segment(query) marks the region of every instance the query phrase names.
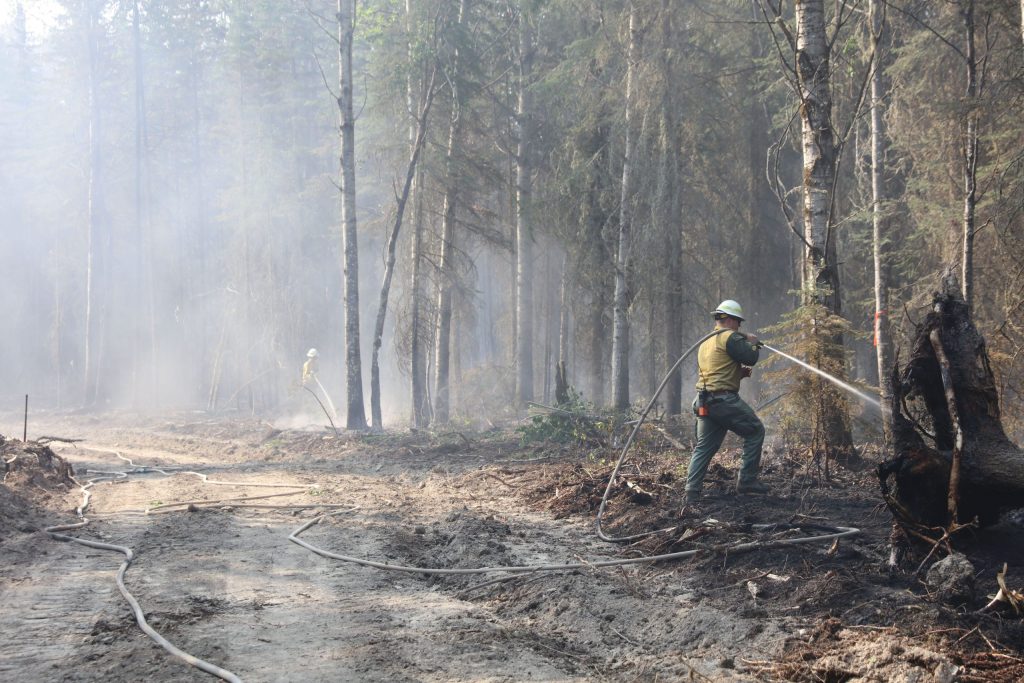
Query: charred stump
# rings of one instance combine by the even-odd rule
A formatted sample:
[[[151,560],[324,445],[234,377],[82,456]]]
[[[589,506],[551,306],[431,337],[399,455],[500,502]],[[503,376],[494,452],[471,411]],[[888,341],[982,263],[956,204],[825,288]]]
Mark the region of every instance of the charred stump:
[[[1024,506],[1024,454],[1006,435],[1001,422],[998,395],[983,336],[975,327],[955,276],[947,272],[942,281],[942,290],[935,295],[933,309],[916,329],[911,356],[902,370],[897,359],[893,377],[891,458],[879,465],[878,472],[884,498],[899,521],[919,526],[951,528],[976,519],[982,525],[994,522],[1003,510]]]

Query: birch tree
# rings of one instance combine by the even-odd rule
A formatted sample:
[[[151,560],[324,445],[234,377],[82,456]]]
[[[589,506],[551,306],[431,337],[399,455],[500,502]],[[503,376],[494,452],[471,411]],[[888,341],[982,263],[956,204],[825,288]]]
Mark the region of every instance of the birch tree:
[[[805,252],[804,257],[804,281],[824,299],[829,310],[838,313],[840,308],[840,294],[835,240],[832,232],[831,217],[835,177],[836,155],[832,117],[829,54],[823,0],[803,0],[795,4],[797,27],[796,62],[799,89],[803,170],[803,209]]]
[[[143,286],[143,263],[148,261],[143,228],[144,186],[144,162],[146,135],[144,72],[142,57],[141,25],[139,0],[134,0],[132,6],[132,38],[134,77],[135,131],[135,153],[134,206],[135,236],[132,281],[134,294],[133,303],[139,315],[133,325],[132,362],[132,381],[133,403],[139,406],[139,386],[141,370],[142,338],[142,326],[143,294],[148,288]]]
[[[355,178],[355,132],[354,128],[352,47],[354,31],[355,0],[338,0],[337,15],[339,26],[339,93],[337,101],[340,117],[341,207],[343,238],[347,402],[347,429],[366,429],[366,424],[362,385],[359,319],[358,265]]]
[[[978,114],[976,101],[979,95],[975,38],[975,0],[961,0],[960,9],[964,24],[965,46],[963,54],[966,70],[966,85],[965,92],[966,108],[964,126],[963,151],[963,220],[961,234],[961,283],[966,304],[969,310],[973,305],[974,283],[974,245],[977,196],[978,130]]]
[[[888,231],[887,209],[884,203],[887,197],[887,189],[885,185],[885,151],[887,147],[887,137],[883,117],[886,93],[882,64],[883,34],[886,30],[885,8],[881,0],[871,0],[869,12],[873,58],[874,63],[871,75],[871,101],[870,105],[871,149],[872,241],[875,310],[874,317],[874,339],[883,423],[883,432],[887,441],[892,437],[892,416],[890,398],[892,394],[892,343],[889,320],[889,280],[887,235]]]
[[[793,64],[783,63],[794,76],[793,85],[798,98],[798,114],[801,126],[802,175],[801,190],[802,231],[797,233],[802,243],[801,276],[805,312],[798,333],[817,357],[816,364],[829,366],[831,372],[842,374],[845,368],[841,313],[841,294],[835,230],[836,176],[839,154],[833,117],[830,51],[837,37],[826,34],[827,21],[823,0],[802,0],[795,3],[795,36],[787,27],[781,12],[782,4],[774,5],[769,0],[762,0],[762,9],[773,27],[778,26],[793,52]],[[835,454],[844,460],[853,454],[848,412],[844,399],[836,392],[827,389],[819,379],[810,389],[813,395],[812,424],[812,449],[815,456]],[[843,1],[836,6],[836,32],[851,9]],[[780,194],[784,211],[788,208],[784,197]],[[792,228],[797,231],[795,223],[787,213]]]
[[[88,0],[85,6],[88,55],[88,102],[89,112],[88,135],[89,158],[88,173],[88,224],[86,281],[84,370],[85,404],[92,406],[100,400],[102,367],[107,297],[106,269],[109,238],[104,207],[102,168],[103,169],[101,122],[99,48],[100,17],[102,9],[102,0]]]

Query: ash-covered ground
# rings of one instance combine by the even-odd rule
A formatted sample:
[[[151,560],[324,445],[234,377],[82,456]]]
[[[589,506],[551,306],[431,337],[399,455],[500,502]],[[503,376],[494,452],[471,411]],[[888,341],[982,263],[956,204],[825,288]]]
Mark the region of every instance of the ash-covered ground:
[[[1024,674],[1022,618],[1005,606],[979,611],[996,591],[995,573],[1006,563],[1008,584],[1024,585],[1024,530],[1014,518],[958,542],[977,575],[973,596],[953,604],[931,590],[916,570],[928,548],[921,548],[895,573],[887,567],[891,516],[881,503],[873,473],[832,470],[829,480],[795,453],[775,451],[766,455],[764,475],[773,492],[766,496],[737,496],[733,491],[737,451],[728,447],[714,460],[700,509],[681,509],[688,430],[645,430],[612,492],[603,529],[614,536],[673,526],[674,530],[626,544],[603,543],[594,532],[595,515],[618,452],[591,434],[585,444],[521,443],[516,431],[337,435],[314,426],[302,430],[251,420],[179,415],[164,419],[114,414],[37,417],[36,430],[83,442],[49,445],[73,466],[77,482],[139,464],[162,468],[95,485],[83,537],[131,546],[137,556],[125,579],[154,627],[177,646],[249,680],[300,681],[573,681],[577,680],[1018,681]],[[0,487],[0,622],[6,637],[0,645],[0,678],[12,680],[209,680],[208,676],[168,655],[139,630],[113,581],[122,556],[49,539],[42,526],[73,521],[81,497],[56,464],[42,477],[23,467]],[[338,554],[415,567],[464,568],[579,563],[576,571],[446,576],[380,570],[318,556],[286,539],[300,525],[324,511],[342,511],[305,531],[302,539]],[[732,552],[730,545],[813,534],[834,526],[858,527],[860,535],[839,541]],[[696,549],[692,559],[600,569],[587,563]],[[253,484],[291,485],[284,496],[240,501],[276,491]],[[32,459],[19,442],[7,442],[5,463],[17,449],[23,465]],[[172,469],[192,470],[233,485],[212,485]],[[767,533],[750,525],[780,524]]]

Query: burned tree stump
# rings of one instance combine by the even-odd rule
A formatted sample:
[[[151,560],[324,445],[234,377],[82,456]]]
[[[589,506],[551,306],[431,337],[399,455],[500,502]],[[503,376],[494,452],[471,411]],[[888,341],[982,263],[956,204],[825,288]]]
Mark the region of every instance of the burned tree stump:
[[[942,290],[935,295],[933,310],[916,330],[911,357],[901,370],[897,361],[893,376],[891,457],[877,468],[884,498],[899,521],[929,527],[947,527],[977,519],[982,525],[994,522],[1003,510],[1024,506],[1024,452],[1007,438],[1001,422],[998,394],[982,334],[975,328],[955,277],[948,271],[942,279]]]

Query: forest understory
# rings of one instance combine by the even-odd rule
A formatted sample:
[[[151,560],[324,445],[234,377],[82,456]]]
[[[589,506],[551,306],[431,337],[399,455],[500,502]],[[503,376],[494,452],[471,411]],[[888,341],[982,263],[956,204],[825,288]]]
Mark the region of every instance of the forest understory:
[[[739,443],[730,440],[713,462],[700,510],[680,510],[692,425],[646,425],[611,494],[603,528],[613,536],[675,525],[677,530],[628,545],[603,544],[594,533],[595,515],[618,452],[606,438],[569,445],[538,441],[524,446],[516,430],[334,435],[319,428],[281,429],[259,421],[184,414],[158,419],[126,414],[34,416],[31,431],[83,441],[48,445],[72,466],[77,482],[137,466],[167,468],[168,476],[149,470],[93,487],[86,528],[66,533],[131,547],[136,557],[124,580],[155,629],[183,650],[252,681],[790,680],[795,681],[1019,681],[1024,675],[1024,621],[1005,602],[983,609],[998,589],[995,575],[1007,564],[1006,583],[1019,590],[1024,576],[1024,516],[1011,512],[996,525],[960,536],[957,546],[971,561],[977,584],[954,595],[937,590],[923,577],[929,565],[944,554],[917,547],[898,573],[888,568],[891,513],[882,505],[874,472],[833,470],[828,481],[798,453],[776,448],[766,453],[763,476],[773,492],[766,496],[737,496],[733,487]],[[82,494],[42,444],[7,440],[2,447],[8,473],[0,490],[0,680],[198,681],[212,678],[169,655],[141,632],[114,582],[121,555],[52,540],[43,527],[72,522]],[[445,576],[379,570],[318,556],[287,540],[291,532],[323,511],[340,511],[304,532],[304,540],[336,553],[403,565],[462,568],[569,563],[703,549],[694,559],[562,572]],[[729,553],[727,545],[810,533],[797,530],[755,533],[749,524],[858,527],[860,534],[839,541]],[[243,503],[227,499],[269,494],[266,488],[210,485],[173,468],[193,469],[219,481],[296,486],[275,497]],[[12,434],[18,418],[7,415],[4,433]]]

